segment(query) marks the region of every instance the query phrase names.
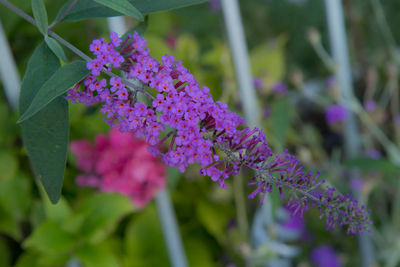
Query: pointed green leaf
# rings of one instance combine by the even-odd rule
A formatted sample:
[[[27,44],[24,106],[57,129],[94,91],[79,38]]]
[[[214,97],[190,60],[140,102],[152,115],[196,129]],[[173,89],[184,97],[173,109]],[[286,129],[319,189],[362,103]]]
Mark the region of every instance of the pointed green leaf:
[[[65,93],[69,89],[89,74],[89,71],[86,66],[86,62],[82,61],[75,61],[58,69],[43,85],[33,99],[32,102],[28,108],[20,117],[17,123],[19,123],[29,118],[34,115],[55,99]]]
[[[45,41],[48,46],[52,51],[61,61],[66,62],[67,60],[67,59],[64,52],[63,48],[61,46],[56,40],[49,36],[46,36],[45,39]]]
[[[53,203],[57,202],[60,196],[66,161],[69,131],[68,108],[67,102],[62,97],[58,97],[40,111],[21,124],[23,142],[27,149],[28,154],[33,171],[36,177],[42,182],[47,194]],[[20,113],[24,113],[28,108],[32,100],[46,81],[61,67],[58,59],[47,46],[43,41],[35,50],[29,61],[22,83],[19,103]]]
[[[102,5],[112,9],[125,15],[128,16],[138,19],[139,21],[143,21],[143,16],[140,12],[140,11],[135,8],[128,0],[93,0],[96,2]]]
[[[31,0],[32,10],[34,18],[38,28],[43,35],[46,36],[47,36],[48,26],[48,21],[46,9],[44,4],[43,0]]]
[[[105,6],[99,4],[92,0],[79,0],[73,7],[63,21],[76,21],[85,19],[89,18],[104,17],[119,16],[125,13],[118,12]],[[130,3],[139,10],[141,14],[146,15],[152,13],[174,9],[180,8],[192,5],[206,2],[207,0],[140,0],[129,0]],[[59,11],[55,20],[56,21],[64,14],[65,10],[69,7],[73,0],[68,0]]]

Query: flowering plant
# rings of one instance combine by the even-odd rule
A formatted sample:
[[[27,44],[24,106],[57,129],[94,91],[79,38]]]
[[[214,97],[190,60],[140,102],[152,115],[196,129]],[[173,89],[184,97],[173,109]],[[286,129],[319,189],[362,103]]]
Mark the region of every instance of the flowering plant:
[[[67,99],[89,105],[102,102],[101,112],[107,115],[107,121],[113,127],[119,127],[121,131],[133,131],[137,137],[144,137],[149,145],[149,151],[170,166],[177,166],[182,173],[187,166],[196,162],[202,167],[200,174],[209,176],[226,190],[225,180],[233,175],[237,175],[242,166],[254,170],[255,176],[248,184],[257,187],[248,197],[253,198],[260,193],[261,205],[265,195],[276,187],[284,198],[283,187],[287,188],[290,193],[293,212],[301,215],[312,206],[317,207],[326,221],[327,229],[334,229],[336,225],[347,226],[347,233],[355,233],[367,230],[370,223],[365,206],[359,207],[357,201],[348,194],[344,196],[335,192],[335,188],[328,186],[323,190],[319,187],[326,181],[317,179],[321,173],[306,172],[296,158],[285,151],[275,157],[268,145],[263,131],[257,128],[240,127],[246,121],[234,113],[229,111],[226,104],[213,100],[206,86],[200,87],[194,77],[180,62],[170,55],[163,55],[161,63],[152,58],[145,41],[138,33],[134,32],[122,40],[114,33],[109,34],[111,41],[107,42],[103,39],[94,40],[90,47],[96,58],[86,64],[91,73],[83,82],[83,91],[79,90],[81,82],[68,91]],[[138,85],[130,86],[129,81],[113,75],[108,81],[100,76],[103,69],[111,74],[112,68],[120,68],[125,74],[127,79],[133,80]],[[137,100],[137,93],[143,93],[153,101],[149,107]],[[154,90],[158,93],[153,97],[145,88]]]
[[[144,207],[156,192],[143,190],[138,171],[155,171],[148,177],[157,190],[165,186],[161,176],[161,168],[168,168],[169,188],[183,237],[189,220],[196,223],[204,234],[216,239],[215,243],[224,247],[223,252],[213,250],[213,256],[233,250],[246,260],[252,257],[260,246],[277,242],[301,249],[302,253],[312,248],[302,244],[295,244],[278,231],[280,206],[285,203],[290,212],[301,217],[308,209],[304,227],[313,232],[324,223],[309,217],[322,218],[329,230],[344,225],[344,232],[357,233],[372,229],[374,233],[330,241],[324,237],[342,234],[341,230],[311,236],[316,243],[328,243],[339,253],[341,261],[349,263],[353,251],[346,244],[356,247],[355,240],[359,240],[360,251],[369,246],[363,240],[372,237],[378,251],[396,251],[397,234],[396,227],[399,195],[396,190],[398,173],[398,128],[397,65],[387,61],[387,70],[371,68],[367,73],[365,64],[358,65],[357,60],[366,56],[368,66],[378,58],[362,53],[351,58],[352,66],[360,66],[359,70],[349,73],[354,80],[355,98],[343,102],[341,91],[347,88],[339,77],[328,82],[322,76],[336,74],[341,69],[320,46],[325,42],[325,34],[312,42],[316,52],[328,66],[327,73],[313,62],[315,55],[293,47],[294,32],[302,34],[297,25],[285,35],[279,35],[286,27],[274,10],[286,11],[295,6],[309,14],[305,4],[272,1],[265,7],[274,11],[270,19],[283,27],[270,24],[271,33],[259,26],[261,17],[253,16],[257,4],[249,2],[242,11],[246,22],[246,27],[254,85],[258,90],[257,104],[268,105],[263,121],[257,124],[258,128],[249,128],[241,117],[239,106],[247,107],[246,97],[239,99],[228,46],[221,40],[220,29],[210,29],[211,22],[190,28],[200,20],[190,16],[208,13],[201,5],[178,12],[151,15],[145,36],[142,29],[148,24],[138,22],[137,33],[131,30],[124,35],[112,33],[109,37],[101,19],[87,27],[90,38],[105,37],[93,41],[91,45],[83,32],[74,32],[74,42],[83,51],[90,50],[94,55],[87,56],[52,31],[59,22],[100,16],[129,15],[141,19],[134,9],[121,10],[106,3],[119,1],[69,0],[49,26],[38,0],[32,3],[34,19],[23,17],[37,24],[44,38],[30,58],[22,83],[19,110],[24,150],[18,136],[8,143],[16,145],[20,169],[26,168],[27,177],[35,174],[36,180],[41,182],[53,203],[58,201],[63,188],[61,204],[67,201],[75,211],[84,198],[96,191],[119,192],[128,196],[136,206]],[[126,0],[143,14],[173,7],[172,3],[196,3],[202,1],[188,0],[154,0],[144,1]],[[24,45],[24,55],[12,37],[10,42],[22,70],[31,51]],[[130,144],[126,147],[112,144],[113,135],[135,136],[140,145]],[[121,220],[116,236],[124,235],[127,221],[134,221],[153,206],[149,205],[139,214],[130,214]],[[100,121],[103,116],[112,129],[109,136],[96,137],[93,145],[83,140],[68,142],[69,137],[90,139],[109,127]],[[365,203],[376,211],[376,226],[372,226]],[[355,142],[349,141],[349,125],[356,125]],[[243,239],[232,243],[229,234],[238,230]],[[92,186],[98,190],[78,190],[71,180],[82,186]],[[350,39],[348,43],[369,46],[361,35],[360,42]],[[46,2],[47,11],[53,10],[60,3]],[[9,38],[14,29],[6,22],[5,28]],[[134,156],[150,163],[144,166],[133,160]],[[162,190],[154,200],[159,212],[159,196],[168,191]],[[68,161],[68,148],[78,159]],[[68,36],[67,28],[57,28],[58,33]],[[319,15],[323,24],[313,26],[319,29],[325,27],[325,18]],[[183,15],[191,18],[190,23],[182,25]],[[178,168],[189,179],[179,180]],[[73,54],[63,55],[65,47],[72,49]],[[346,29],[351,37],[357,27]],[[0,181],[3,193],[10,190]],[[2,9],[2,22],[9,20]],[[38,224],[35,218],[30,229],[34,230]],[[104,160],[111,154],[117,161]],[[244,107],[247,122],[252,119]],[[351,147],[356,143],[360,144],[359,151]],[[392,217],[389,228],[382,227]],[[359,255],[372,255],[367,249]],[[33,195],[36,199],[40,196],[34,189]],[[309,56],[307,64],[300,60]],[[217,210],[224,210],[222,219]],[[214,17],[220,19],[220,14],[215,12]],[[20,217],[15,225],[22,225]],[[360,8],[356,3],[349,8]],[[238,55],[233,49],[233,60]],[[361,49],[349,51],[357,54]],[[132,21],[125,17],[128,26]],[[351,191],[354,197],[344,194]],[[213,217],[208,210],[216,211]],[[351,265],[358,260],[351,258]],[[103,151],[102,142],[107,143]]]

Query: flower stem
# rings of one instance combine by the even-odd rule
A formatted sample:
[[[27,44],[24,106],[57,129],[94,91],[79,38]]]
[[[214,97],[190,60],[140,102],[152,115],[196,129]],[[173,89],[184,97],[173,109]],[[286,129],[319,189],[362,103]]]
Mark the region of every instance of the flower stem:
[[[240,174],[234,176],[233,179],[233,185],[235,202],[236,206],[238,225],[239,225],[239,229],[242,235],[245,239],[248,235],[248,224],[246,210],[246,202],[244,197],[243,182],[243,178],[242,173],[238,173]]]

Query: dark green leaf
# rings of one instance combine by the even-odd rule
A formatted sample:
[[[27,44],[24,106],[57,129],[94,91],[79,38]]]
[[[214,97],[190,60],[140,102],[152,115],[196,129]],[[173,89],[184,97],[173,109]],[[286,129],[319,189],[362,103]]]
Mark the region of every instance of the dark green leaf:
[[[48,46],[58,58],[64,62],[68,61],[67,60],[67,59],[64,52],[63,48],[61,46],[56,40],[49,36],[46,36],[45,39],[45,41]]]
[[[32,102],[26,111],[19,117],[18,124],[34,115],[55,99],[63,94],[74,85],[88,75],[89,71],[86,66],[86,62],[82,61],[75,61],[58,69],[43,85],[33,99]]]
[[[271,117],[272,127],[274,135],[274,137],[278,140],[279,144],[283,146],[285,143],[289,128],[290,124],[290,113],[289,115],[290,107],[290,103],[288,98],[283,98],[279,100],[274,102],[271,109]]]
[[[135,8],[128,0],[93,0],[96,2],[100,4],[127,16],[130,16],[140,21],[143,21],[143,16],[140,12],[140,11]]]
[[[345,162],[345,166],[350,167],[354,167],[359,168],[364,171],[380,171],[386,174],[400,174],[400,167],[397,166],[384,159],[378,159],[362,157],[351,159]]]
[[[76,21],[89,18],[104,17],[119,16],[124,14],[101,5],[91,0],[80,0],[71,10],[67,16],[62,21]],[[191,5],[198,4],[206,2],[206,0],[140,0],[128,0],[134,6],[144,15],[156,12],[180,8]],[[61,17],[64,13],[73,0],[70,0],[61,8],[55,20]]]
[[[46,9],[44,4],[43,0],[31,0],[32,10],[34,18],[38,28],[43,35],[45,36],[47,35],[48,27],[48,21]]]
[[[6,266],[4,267],[11,266],[11,255],[9,247],[6,240],[4,239],[0,239],[0,255],[2,255],[2,257],[0,257],[0,266]]]
[[[78,240],[74,236],[62,229],[60,225],[55,222],[51,221],[46,221],[38,227],[35,230],[24,242],[24,247],[31,248],[47,254],[56,254],[65,253],[71,250],[76,244]]]
[[[60,196],[65,167],[68,144],[69,127],[68,114],[68,107],[67,103],[62,97],[58,97],[51,103],[29,119],[21,124],[23,141],[26,147],[33,171],[36,177],[42,182],[47,193],[53,203],[57,202]],[[42,43],[34,52],[28,63],[22,84],[19,104],[20,112],[23,113],[27,110],[32,100],[46,81],[59,69],[60,64],[58,59],[50,50],[45,43]]]

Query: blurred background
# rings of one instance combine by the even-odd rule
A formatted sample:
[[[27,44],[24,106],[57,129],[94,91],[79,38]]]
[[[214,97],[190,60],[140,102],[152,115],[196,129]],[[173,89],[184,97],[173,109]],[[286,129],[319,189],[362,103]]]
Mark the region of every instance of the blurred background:
[[[208,178],[199,175],[199,166],[192,166],[183,174],[173,168],[167,168],[147,154],[142,140],[133,140],[131,135],[110,130],[98,108],[70,103],[70,146],[61,201],[53,206],[34,179],[16,120],[19,116],[9,103],[4,90],[0,90],[0,266],[170,266],[159,217],[153,199],[160,190],[167,187],[170,193],[189,266],[361,266],[363,256],[356,236],[346,234],[344,229],[327,230],[317,211],[312,209],[302,218],[292,216],[277,192],[271,194],[267,204],[261,208],[257,199],[246,199],[253,189],[247,185],[252,173],[243,172],[239,179],[229,178],[226,191],[220,188]],[[241,0],[240,7],[249,54],[253,83],[260,108],[261,125],[274,152],[279,153],[287,148],[309,169],[321,171],[324,179],[344,193],[357,192],[358,199],[371,209],[374,226],[368,236],[373,256],[371,266],[400,266],[400,168],[398,155],[400,140],[399,77],[400,56],[397,43],[400,39],[398,30],[400,2],[393,0],[343,0],[343,7],[355,102],[345,107],[340,100],[340,84],[334,74],[338,67],[331,55],[326,11],[323,0]],[[166,52],[181,60],[200,83],[209,87],[214,99],[229,103],[230,109],[242,114],[242,105],[220,1],[211,0],[205,3],[176,10],[150,14],[145,34],[152,56],[159,60]],[[43,39],[36,28],[1,6],[0,20],[21,78],[34,49]],[[105,18],[59,24],[54,31],[89,55],[90,41],[101,37],[108,38],[109,26]],[[345,126],[351,113],[355,113],[359,152],[349,160],[345,153]],[[49,21],[53,20],[64,1],[47,1],[46,5]],[[30,1],[14,0],[15,5],[31,15]],[[124,19],[128,28],[134,27],[137,21]],[[79,58],[65,49],[69,61]],[[104,180],[108,187],[100,187],[98,180]]]

